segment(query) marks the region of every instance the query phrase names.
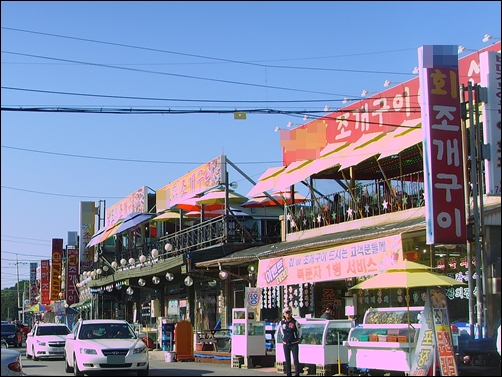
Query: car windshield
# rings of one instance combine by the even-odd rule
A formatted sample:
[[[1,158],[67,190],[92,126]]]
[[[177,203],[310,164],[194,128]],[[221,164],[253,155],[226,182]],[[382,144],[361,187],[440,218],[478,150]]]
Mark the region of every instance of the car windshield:
[[[68,328],[64,326],[39,326],[37,330],[36,335],[42,336],[51,335],[66,335],[70,332]]]
[[[84,324],[81,328],[79,334],[79,339],[135,339],[136,337],[135,333],[132,330],[127,324]]]

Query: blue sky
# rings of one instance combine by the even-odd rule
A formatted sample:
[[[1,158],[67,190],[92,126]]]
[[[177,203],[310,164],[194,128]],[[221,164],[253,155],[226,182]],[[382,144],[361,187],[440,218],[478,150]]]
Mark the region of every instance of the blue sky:
[[[17,280],[15,266],[17,254],[20,279],[29,279],[28,263],[50,258],[52,238],[63,238],[66,245],[68,231],[79,231],[79,202],[105,200],[108,207],[145,185],[155,191],[222,153],[255,181],[269,167],[282,165],[282,155],[275,127],[285,128],[288,122],[299,125],[305,122],[298,116],[270,114],[248,114],[246,120],[235,120],[231,111],[268,108],[280,111],[303,110],[319,111],[325,106],[340,107],[344,97],[359,98],[363,89],[373,92],[383,91],[383,81],[402,82],[413,78],[412,70],[417,65],[417,48],[426,44],[462,45],[471,50],[478,50],[487,44],[481,41],[485,33],[501,37],[500,2],[213,2],[49,2],[1,1],[1,99],[2,107],[30,107],[150,109],[186,110],[187,114],[92,114],[21,112],[1,111],[1,228],[2,288],[13,286]],[[230,180],[239,182],[238,192],[245,195],[253,186],[237,172],[230,167]]]

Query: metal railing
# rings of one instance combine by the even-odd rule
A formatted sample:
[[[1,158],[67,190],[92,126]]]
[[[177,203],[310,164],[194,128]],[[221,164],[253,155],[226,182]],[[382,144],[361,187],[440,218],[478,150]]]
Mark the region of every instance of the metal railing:
[[[300,203],[286,206],[287,219],[286,224],[286,233],[292,233],[363,218],[424,206],[424,191],[423,172],[422,171],[386,180],[382,179],[366,184],[357,184],[352,191],[347,190],[323,196],[316,197]]]

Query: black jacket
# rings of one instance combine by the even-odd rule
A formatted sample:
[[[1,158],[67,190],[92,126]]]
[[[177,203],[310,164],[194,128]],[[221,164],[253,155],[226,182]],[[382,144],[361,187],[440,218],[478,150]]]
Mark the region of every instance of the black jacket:
[[[300,342],[301,334],[301,326],[292,316],[289,321],[284,319],[280,321],[279,331],[281,332],[283,340],[283,344],[288,345],[294,344]]]

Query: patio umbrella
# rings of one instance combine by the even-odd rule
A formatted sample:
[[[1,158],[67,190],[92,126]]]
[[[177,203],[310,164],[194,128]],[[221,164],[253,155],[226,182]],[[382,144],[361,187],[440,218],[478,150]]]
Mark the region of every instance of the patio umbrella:
[[[41,304],[42,303],[38,303],[34,305],[33,305],[25,311],[27,312],[34,313],[38,313],[45,312],[53,310],[52,309],[49,305]]]
[[[408,325],[410,325],[409,298],[409,288],[426,287],[464,286],[468,285],[467,284],[444,275],[432,272],[430,267],[419,263],[403,260],[389,267],[386,271],[360,283],[350,288],[351,290],[366,289],[378,289],[401,288],[406,288],[408,315]]]
[[[220,204],[225,204],[225,200],[226,194],[225,190],[215,190],[209,192],[196,200],[197,204],[211,205]],[[238,203],[242,203],[248,200],[248,198],[233,191],[228,191],[228,202],[234,204]]]
[[[181,215],[179,212],[171,211],[167,211],[153,218],[152,221],[179,221],[181,217]]]
[[[277,206],[277,204],[265,195],[257,195],[241,205],[241,207],[246,208],[268,207],[273,206]],[[283,206],[286,202],[288,205],[292,204],[291,192],[287,191],[277,191],[270,195]],[[306,197],[296,192],[294,194],[294,203],[300,203],[306,201],[307,199]]]
[[[213,218],[221,216],[225,214],[225,210],[223,209],[216,209],[218,210],[208,211],[204,211],[204,217],[207,218]],[[195,217],[200,217],[202,212],[198,211],[190,211],[185,214],[186,217],[194,218]],[[249,217],[250,215],[236,208],[231,208],[232,211],[235,216],[247,216]]]
[[[122,221],[121,225],[115,230],[114,234],[120,233],[137,226],[138,225],[146,221],[151,219],[154,215],[153,214],[145,213],[132,213],[123,218]]]
[[[197,203],[197,201],[201,198],[197,197],[193,198],[187,199],[182,201],[181,203],[177,203],[176,206],[179,209],[187,211],[200,211],[202,205]],[[224,203],[220,203],[216,204],[210,205],[205,204],[204,206],[205,210],[209,210],[209,211],[223,208],[224,207]]]

